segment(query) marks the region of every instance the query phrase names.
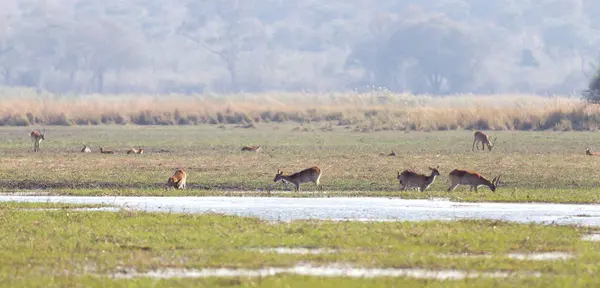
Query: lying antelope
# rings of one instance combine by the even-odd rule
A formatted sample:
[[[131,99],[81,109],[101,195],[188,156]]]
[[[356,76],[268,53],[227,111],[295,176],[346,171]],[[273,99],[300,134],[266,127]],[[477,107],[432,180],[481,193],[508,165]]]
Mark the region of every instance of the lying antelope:
[[[321,169],[318,167],[311,167],[290,175],[284,175],[282,171],[278,170],[276,175],[274,179],[274,182],[280,181],[287,182],[291,183],[295,185],[295,191],[298,192],[300,184],[304,183],[313,182],[319,190],[319,182],[321,175]]]
[[[83,147],[81,151],[83,153],[90,153],[92,152],[90,148],[86,145],[83,145]]]
[[[474,134],[474,140],[472,150],[473,151],[475,150],[475,146],[479,151],[479,143],[481,143],[483,151],[485,151],[485,146],[487,146],[489,151],[491,151],[494,146],[497,139],[497,137],[494,138],[493,142],[490,141],[491,137],[483,132],[477,130]]]
[[[593,156],[600,156],[600,152],[592,152],[590,148],[587,148],[586,151],[586,155]]]
[[[410,187],[418,187],[422,193],[424,191],[435,181],[436,176],[440,175],[438,170],[439,166],[435,168],[428,167],[431,171],[430,177],[425,175],[417,173],[411,170],[406,170],[401,173],[399,171],[397,177],[399,181],[400,189],[403,191]]]
[[[39,131],[33,131],[29,133],[29,134],[31,138],[34,143],[34,152],[38,152],[39,150],[40,143],[45,139],[44,133],[38,130]]]
[[[103,154],[115,154],[115,152],[111,150],[104,150],[103,146],[98,147],[100,148],[100,152]]]
[[[452,191],[459,185],[470,185],[470,192],[474,189],[477,193],[477,187],[482,186],[488,186],[494,193],[499,183],[500,175],[494,178],[491,182],[486,178],[480,174],[474,171],[456,169],[449,173],[449,177],[452,185],[448,188],[448,192]]]
[[[174,175],[169,178],[166,185],[165,189],[169,188],[184,189],[185,189],[186,185],[187,174],[184,169],[178,169],[174,174]]]
[[[261,146],[246,146],[241,148],[241,151],[258,152],[259,152],[261,148],[259,147]]]
[[[127,151],[127,154],[143,154],[144,150],[143,148],[139,147],[137,148],[139,149],[132,148]]]
[[[396,156],[396,154],[393,150],[390,154],[381,153],[378,155],[383,156]]]

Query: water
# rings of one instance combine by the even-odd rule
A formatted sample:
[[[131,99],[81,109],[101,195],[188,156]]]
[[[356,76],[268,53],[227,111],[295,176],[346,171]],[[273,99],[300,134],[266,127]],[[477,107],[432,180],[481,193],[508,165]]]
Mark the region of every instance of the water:
[[[357,197],[305,198],[261,197],[90,197],[68,196],[36,196],[6,195],[0,197],[0,201],[53,202],[84,204],[106,204],[155,212],[214,213],[259,217],[266,220],[285,221],[307,219],[377,221],[416,221],[439,220],[482,219],[504,220],[525,223],[534,222],[548,224],[574,224],[592,226],[600,226],[600,205],[551,204],[541,203],[476,203],[454,202],[445,199],[415,200],[392,198]]]
[[[113,278],[126,278],[126,279],[138,277],[163,278],[193,278],[216,277],[266,277],[281,274],[292,274],[309,276],[332,277],[355,277],[362,278],[385,277],[407,277],[423,279],[450,280],[458,280],[468,278],[478,278],[482,277],[491,278],[507,278],[513,276],[540,277],[540,273],[529,273],[487,272],[473,272],[458,270],[431,270],[415,268],[401,268],[397,269],[389,268],[385,269],[381,268],[359,268],[346,265],[335,265],[322,266],[300,265],[288,268],[276,267],[271,267],[251,270],[247,269],[231,269],[227,268],[207,269],[189,269],[169,268],[144,272],[123,269],[122,271],[108,275]]]

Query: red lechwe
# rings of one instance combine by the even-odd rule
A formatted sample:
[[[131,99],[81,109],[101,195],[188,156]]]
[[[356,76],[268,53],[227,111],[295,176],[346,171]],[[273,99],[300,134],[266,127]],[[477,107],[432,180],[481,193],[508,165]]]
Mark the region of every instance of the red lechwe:
[[[317,187],[318,190],[320,187],[319,181],[321,176],[321,169],[318,167],[311,167],[290,175],[284,175],[282,171],[278,170],[273,182],[282,181],[291,183],[295,185],[295,192],[299,191],[300,184],[304,183],[313,182]]]
[[[452,185],[448,188],[448,192],[452,191],[459,185],[470,185],[470,191],[475,190],[477,193],[477,186],[488,186],[494,193],[498,185],[500,177],[500,175],[496,177],[491,181],[486,178],[480,174],[474,171],[456,169],[449,173],[449,177]]]
[[[397,179],[399,180],[400,188],[403,191],[410,187],[419,187],[421,192],[425,191],[435,180],[436,176],[440,175],[438,170],[439,166],[435,168],[428,167],[431,171],[430,177],[425,175],[417,173],[411,170],[406,170],[402,172],[403,173],[398,172]]]
[[[186,185],[187,174],[184,169],[178,169],[174,174],[174,175],[169,178],[166,185],[165,189],[168,188],[185,189]]]
[[[497,137],[491,142],[491,137],[486,134],[485,133],[480,131],[476,131],[474,134],[474,140],[472,150],[473,151],[475,150],[475,146],[479,151],[479,143],[481,143],[483,151],[485,151],[485,147],[487,146],[489,151],[491,151],[495,144]]]

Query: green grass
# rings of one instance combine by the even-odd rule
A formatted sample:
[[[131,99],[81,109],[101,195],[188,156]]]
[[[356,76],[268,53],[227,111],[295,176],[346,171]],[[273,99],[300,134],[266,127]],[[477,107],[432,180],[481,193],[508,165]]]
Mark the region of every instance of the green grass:
[[[254,278],[212,279],[180,279],[157,281],[148,279],[118,280],[101,277],[124,267],[144,271],[163,268],[196,268],[221,267],[240,268],[285,267],[303,263],[322,265],[330,263],[348,263],[358,267],[393,268],[455,269],[472,271],[539,272],[543,276],[539,279],[514,277],[507,280],[479,279],[443,282],[443,287],[483,287],[490,285],[532,287],[562,287],[557,284],[598,283],[600,243],[581,241],[581,236],[591,232],[590,228],[566,226],[548,226],[491,221],[415,222],[377,223],[312,221],[295,221],[290,223],[268,222],[252,218],[216,215],[193,215],[123,211],[119,212],[35,211],[14,209],[0,209],[0,280],[0,286],[115,286],[124,285],[132,287],[156,284],[160,286],[178,285],[233,286],[256,287],[305,286],[358,285],[379,286],[394,285],[441,286],[442,282],[432,280],[396,279],[354,279],[307,277],[283,275],[262,279]],[[508,252],[530,253],[548,251],[560,251],[574,254],[574,259],[551,261],[517,260],[505,257]],[[270,247],[311,247],[338,249],[337,253],[306,255],[263,253],[248,249]],[[492,257],[444,257],[444,255],[485,254]]]
[[[9,202],[0,202],[0,210],[9,209],[16,209],[14,208],[23,209],[72,209],[95,208],[110,207],[110,205],[98,204],[79,204],[61,203],[41,202],[35,203],[37,202],[20,202],[13,201]]]
[[[0,128],[0,138],[5,139],[0,145],[0,186],[4,192],[41,190],[55,194],[84,195],[239,195],[241,190],[248,194],[277,196],[282,194],[268,193],[282,190],[291,191],[291,186],[272,182],[278,168],[288,173],[316,165],[323,169],[321,182],[328,195],[402,197],[409,198],[448,197],[455,200],[476,201],[600,203],[600,179],[592,172],[600,169],[600,158],[585,156],[585,149],[600,141],[600,134],[591,132],[488,132],[499,139],[493,152],[472,152],[472,131],[405,132],[389,131],[363,133],[350,131],[341,126],[334,126],[333,131],[321,131],[319,124],[305,124],[312,131],[306,132],[293,131],[294,125],[264,124],[255,129],[209,126],[148,127],[130,126],[77,127],[47,127],[47,140],[41,143],[41,153],[33,154],[27,128]],[[454,168],[473,169],[490,178],[502,173],[501,187],[494,193],[482,186],[479,193],[469,192],[467,187],[461,186],[451,193],[445,192],[449,185],[447,174]],[[441,175],[426,193],[399,191],[396,172],[411,168],[422,173],[429,173],[427,167],[440,165]],[[179,166],[188,170],[188,189],[184,191],[163,191],[163,184]],[[126,155],[125,150],[141,145],[147,150],[145,155]],[[263,150],[259,153],[240,152],[240,148],[246,145],[260,145]],[[97,151],[100,144],[119,153],[115,155],[102,155]],[[78,153],[84,143],[95,149],[93,154]],[[310,183],[301,186],[302,191],[314,191],[314,185]],[[378,156],[394,150],[398,157]],[[299,197],[308,196],[300,192]]]

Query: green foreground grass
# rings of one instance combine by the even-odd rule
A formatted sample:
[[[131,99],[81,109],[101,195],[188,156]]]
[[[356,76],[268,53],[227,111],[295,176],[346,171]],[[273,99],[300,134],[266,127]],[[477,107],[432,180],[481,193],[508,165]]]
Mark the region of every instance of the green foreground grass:
[[[376,196],[413,198],[446,197],[456,200],[469,201],[600,203],[600,180],[594,171],[600,171],[600,158],[585,156],[585,148],[599,149],[600,134],[591,132],[534,132],[490,131],[491,135],[499,138],[492,152],[472,151],[473,131],[403,132],[396,131],[354,132],[341,126],[333,126],[332,131],[320,129],[323,124],[305,124],[302,130],[293,125],[261,124],[255,130],[215,125],[168,127],[113,126],[93,127],[47,127],[47,135],[39,153],[33,153],[28,133],[30,128],[0,128],[0,190],[6,192],[35,190],[55,194],[80,195],[239,195],[311,197],[320,196]],[[293,187],[272,181],[278,168],[289,174],[316,165],[324,171],[321,180],[325,193],[319,194],[307,193],[295,195],[276,193],[280,190],[291,191]],[[449,185],[447,174],[455,168],[473,169],[490,178],[502,174],[501,187],[494,193],[482,186],[478,194],[463,186],[451,193],[445,192]],[[441,175],[426,193],[399,191],[396,172],[406,169],[428,174],[427,166],[439,166]],[[163,185],[176,168],[188,169],[188,188],[184,191],[164,191]],[[144,155],[126,155],[127,148],[142,146],[147,150]],[[240,148],[247,145],[261,145],[261,153],[241,152]],[[105,155],[98,152],[99,145],[117,151],[117,155]],[[78,152],[83,144],[87,144],[95,151],[91,155]],[[315,191],[314,185],[310,183],[301,186],[301,191]],[[396,152],[397,157],[379,156],[392,152]]]
[[[268,222],[252,218],[216,215],[190,215],[128,211],[112,212],[84,212],[64,210],[42,211],[20,210],[16,207],[0,210],[0,286],[7,287],[119,287],[227,286],[232,287],[329,287],[335,285],[346,287],[370,286],[379,287],[399,286],[462,287],[538,287],[595,286],[599,285],[600,243],[581,240],[581,236],[592,232],[590,228],[566,226],[548,226],[489,221],[366,223],[355,222],[295,221],[290,223]],[[281,275],[264,278],[235,277],[231,278],[183,279],[158,280],[146,278],[114,279],[107,276],[123,268],[134,268],[139,271],[166,268],[203,268],[218,267],[241,268],[282,267],[294,266],[299,263],[309,263],[316,266],[334,263],[346,263],[357,267],[447,269],[494,272],[498,271],[523,273],[523,277],[511,277],[507,279],[469,279],[454,281],[421,280],[408,278],[388,278],[358,279]],[[529,253],[550,251],[571,253],[574,257],[566,260],[546,261],[518,260],[507,257],[507,253]],[[336,249],[335,253],[299,255],[256,251],[252,248],[300,247]],[[540,278],[532,277],[526,273],[541,273]],[[475,257],[482,254],[490,257]]]

